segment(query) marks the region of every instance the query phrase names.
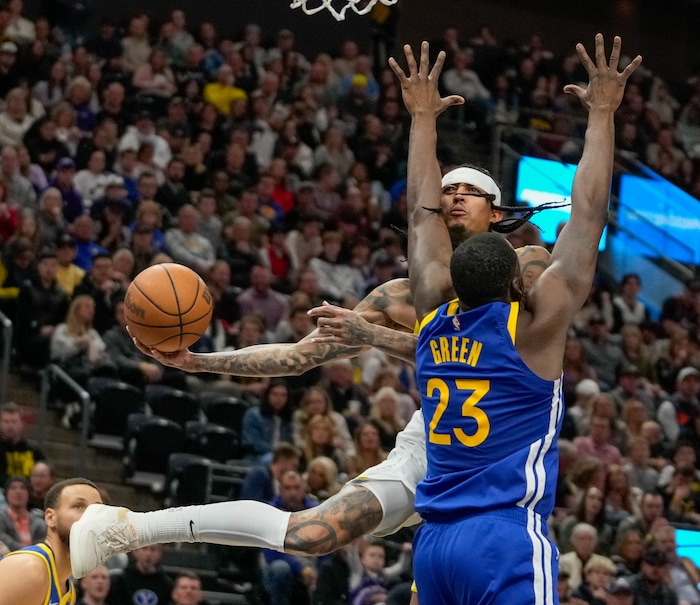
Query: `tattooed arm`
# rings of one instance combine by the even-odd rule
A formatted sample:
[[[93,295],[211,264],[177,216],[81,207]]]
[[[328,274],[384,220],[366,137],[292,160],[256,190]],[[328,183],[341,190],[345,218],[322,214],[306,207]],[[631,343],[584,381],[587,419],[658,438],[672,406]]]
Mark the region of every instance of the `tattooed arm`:
[[[302,555],[329,553],[359,537],[372,531],[381,522],[383,514],[381,504],[370,490],[358,486],[346,486],[342,493],[344,497],[332,497],[317,507],[294,513],[290,517],[283,550],[288,553]]]
[[[321,344],[331,344],[342,343],[352,346],[361,345],[372,346],[381,350],[391,356],[396,357],[410,363],[415,363],[415,351],[417,336],[381,326],[371,325],[359,313],[346,309],[325,303],[323,306],[312,309],[309,314],[318,318],[318,331],[319,335],[312,338],[313,342]]]

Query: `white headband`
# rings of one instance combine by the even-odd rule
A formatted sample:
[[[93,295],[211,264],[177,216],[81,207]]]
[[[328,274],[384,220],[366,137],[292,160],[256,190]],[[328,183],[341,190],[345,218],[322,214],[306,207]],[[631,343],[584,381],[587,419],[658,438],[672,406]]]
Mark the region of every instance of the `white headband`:
[[[441,186],[444,190],[445,186],[465,183],[480,188],[486,193],[494,195],[495,199],[491,202],[493,206],[501,206],[501,193],[500,189],[492,177],[478,170],[467,167],[460,167],[449,172],[443,176]]]

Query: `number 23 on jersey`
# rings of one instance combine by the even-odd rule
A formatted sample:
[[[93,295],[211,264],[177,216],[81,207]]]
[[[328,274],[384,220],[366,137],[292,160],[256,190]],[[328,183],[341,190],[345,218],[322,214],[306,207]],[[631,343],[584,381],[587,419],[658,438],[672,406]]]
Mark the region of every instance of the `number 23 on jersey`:
[[[438,445],[451,445],[454,437],[462,444],[467,447],[474,447],[480,445],[488,437],[490,430],[490,422],[488,416],[478,405],[490,389],[490,380],[482,380],[459,379],[454,381],[456,391],[451,393],[449,384],[444,380],[439,378],[431,378],[427,384],[427,396],[432,398],[437,391],[439,397],[439,401],[429,425],[429,442]],[[461,417],[470,418],[476,422],[476,431],[468,435],[462,428],[446,426],[446,421],[441,424],[441,420],[450,402],[454,405],[458,400],[462,400]]]

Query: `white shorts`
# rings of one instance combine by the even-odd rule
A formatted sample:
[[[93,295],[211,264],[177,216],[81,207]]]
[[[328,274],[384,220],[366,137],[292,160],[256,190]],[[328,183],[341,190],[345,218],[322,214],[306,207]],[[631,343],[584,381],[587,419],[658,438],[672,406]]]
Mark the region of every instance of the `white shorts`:
[[[424,419],[421,411],[417,410],[405,428],[397,436],[396,445],[385,461],[368,469],[354,479],[348,482],[349,485],[358,485],[369,489],[377,498],[382,506],[383,517],[381,522],[372,535],[382,536],[394,533],[403,527],[420,523],[421,519],[414,509],[414,500],[417,483],[425,477],[427,464],[426,455]]]

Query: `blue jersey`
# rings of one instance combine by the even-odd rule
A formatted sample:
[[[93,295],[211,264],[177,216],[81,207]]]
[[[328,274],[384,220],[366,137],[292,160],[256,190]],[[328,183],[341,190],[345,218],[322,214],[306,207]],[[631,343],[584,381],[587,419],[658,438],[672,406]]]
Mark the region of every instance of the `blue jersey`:
[[[49,587],[42,605],[74,605],[76,601],[76,592],[72,583],[69,579],[65,586],[61,587],[58,579],[55,560],[53,552],[48,545],[41,543],[35,545],[29,546],[10,553],[7,556],[25,555],[26,554],[39,557],[44,561],[49,579]]]
[[[444,522],[476,514],[519,507],[546,519],[553,509],[558,468],[557,439],[563,413],[561,379],[553,381],[540,378],[525,365],[515,347],[515,333],[519,308],[517,303],[492,303],[461,313],[457,301],[440,306],[420,323],[416,355],[417,373],[426,428],[427,472],[416,493],[416,509],[426,521]]]

